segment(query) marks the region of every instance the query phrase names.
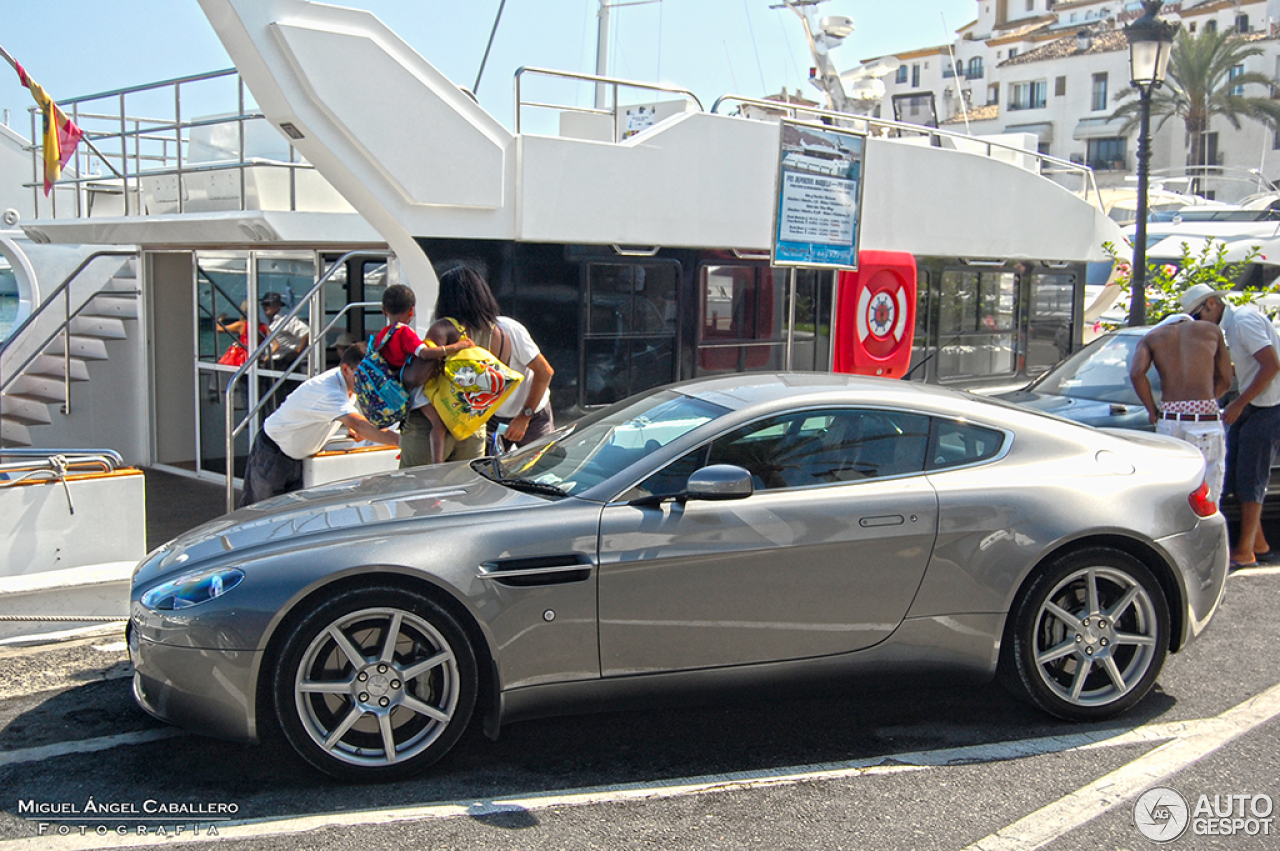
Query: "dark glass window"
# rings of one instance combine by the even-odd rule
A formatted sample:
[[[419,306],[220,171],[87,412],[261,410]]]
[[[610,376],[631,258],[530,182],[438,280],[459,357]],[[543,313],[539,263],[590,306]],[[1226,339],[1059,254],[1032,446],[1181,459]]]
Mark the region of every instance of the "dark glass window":
[[[582,405],[589,406],[608,404],[649,388],[674,381],[676,373],[676,342],[679,266],[672,263],[629,264],[623,263],[591,263],[588,268],[587,309],[587,331],[583,345],[585,361],[582,385]]]
[[[796,269],[796,290],[792,339],[792,369],[826,371],[831,363],[831,320],[833,273],[808,269]]]
[[[1025,369],[1029,375],[1036,375],[1048,369],[1071,353],[1074,308],[1076,293],[1076,275],[1066,272],[1056,273],[1037,273],[1031,278],[1030,305],[1028,320],[1028,334]]]
[[[1108,74],[1105,73],[1093,74],[1092,80],[1091,101],[1091,109],[1095,111],[1103,110],[1107,109],[1108,89]]]
[[[991,458],[998,454],[1003,446],[1005,435],[1001,432],[964,422],[947,420],[934,420],[929,443],[927,470],[933,471],[975,463]]]
[[[700,321],[697,371],[698,375],[784,368],[789,283],[787,270],[760,265],[711,265],[702,267],[700,277]]]
[[[860,409],[796,412],[752,424],[712,443],[708,464],[734,464],[750,470],[757,489],[774,489],[858,481],[920,472],[923,468],[928,431],[927,416],[886,410]]]
[[[942,380],[966,377],[1013,374],[1016,366],[1016,347],[1015,320],[1017,305],[1017,277],[1012,271],[981,271],[971,270],[947,270],[942,275],[939,304],[939,348],[937,358],[937,376]]]
[[[1090,139],[1087,143],[1087,155],[1086,164],[1095,170],[1126,169],[1125,139],[1121,137],[1110,137],[1108,138]]]
[[[762,420],[737,430],[680,459],[643,483],[629,497],[674,494],[683,488],[689,474],[705,464],[732,464],[749,470],[758,491],[850,482],[916,473],[923,471],[929,432],[929,419],[923,415],[887,410],[861,409],[835,409],[795,412]]]
[[[1244,75],[1245,69],[1243,65],[1237,65],[1229,69],[1229,80],[1233,80]],[[1244,96],[1244,86],[1232,86],[1229,93],[1234,96]]]

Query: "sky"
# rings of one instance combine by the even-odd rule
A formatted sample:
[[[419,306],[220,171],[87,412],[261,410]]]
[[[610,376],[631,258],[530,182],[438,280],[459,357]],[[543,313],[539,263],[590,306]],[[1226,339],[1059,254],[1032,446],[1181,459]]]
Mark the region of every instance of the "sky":
[[[232,63],[194,0],[0,0],[0,43],[56,101],[231,67]],[[667,0],[638,4],[636,0],[611,0],[635,4],[613,8],[610,75],[629,79],[673,83],[695,91],[707,109],[719,96],[730,92],[755,97],[800,89],[810,100],[822,100],[807,81],[811,59],[799,17],[787,9],[770,9],[779,0]],[[512,126],[513,72],[522,65],[594,73],[598,0],[507,0],[478,91],[480,103],[502,123]],[[368,9],[454,82],[473,88],[500,0],[331,0],[339,4]],[[952,41],[955,30],[976,18],[977,0],[830,0],[819,7],[820,14],[853,17],[856,30],[832,55],[841,72],[873,57]],[[31,96],[0,59],[0,109],[9,111],[9,127],[29,137]]]

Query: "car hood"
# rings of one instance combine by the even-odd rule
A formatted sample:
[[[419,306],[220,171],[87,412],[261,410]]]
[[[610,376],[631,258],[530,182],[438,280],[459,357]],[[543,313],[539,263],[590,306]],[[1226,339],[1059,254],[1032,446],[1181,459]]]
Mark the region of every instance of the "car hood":
[[[1037,393],[1032,390],[1025,389],[998,396],[1002,400],[1092,426],[1131,428],[1141,430],[1152,430],[1143,406],[1072,397]]]
[[[302,539],[328,535],[356,526],[366,531],[372,526],[447,517],[455,521],[462,514],[479,514],[520,506],[532,506],[548,502],[552,498],[532,495],[489,481],[464,462],[402,470],[335,482],[279,496],[220,517],[186,532],[149,557],[146,563],[159,570],[201,562],[234,552],[242,558],[247,550],[286,542],[296,547]]]

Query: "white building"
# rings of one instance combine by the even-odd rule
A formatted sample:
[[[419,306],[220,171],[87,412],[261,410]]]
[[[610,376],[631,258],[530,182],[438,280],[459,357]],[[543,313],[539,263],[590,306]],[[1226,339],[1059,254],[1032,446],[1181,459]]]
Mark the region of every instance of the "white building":
[[[977,0],[977,19],[957,31],[957,41],[898,54],[899,67],[885,81],[887,90],[878,114],[927,123],[933,113],[939,124],[978,135],[1029,133],[1037,138],[1039,151],[1094,167],[1100,187],[1121,185],[1136,167],[1137,130],[1122,131],[1123,122],[1111,120],[1118,93],[1129,87],[1128,46],[1122,27],[1142,14],[1141,3],[1122,0]],[[1185,0],[1166,3],[1162,13],[1193,33],[1203,27],[1237,31],[1263,49],[1263,55],[1249,59],[1241,71],[1260,72],[1274,79],[1280,76],[1280,0]],[[1245,177],[1253,169],[1280,183],[1280,135],[1258,122],[1244,120],[1238,131],[1223,118],[1214,118],[1204,140],[1205,164]],[[1153,119],[1152,175],[1185,167],[1190,146],[1181,120],[1174,117],[1162,126],[1159,115]],[[1257,189],[1257,181],[1230,183],[1221,179],[1201,190],[1231,201]]]

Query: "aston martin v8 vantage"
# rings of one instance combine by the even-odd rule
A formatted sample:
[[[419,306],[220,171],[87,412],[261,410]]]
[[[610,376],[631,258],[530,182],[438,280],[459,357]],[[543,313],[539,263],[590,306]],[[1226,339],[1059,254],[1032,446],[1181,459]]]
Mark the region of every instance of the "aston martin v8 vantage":
[[[1201,456],[1183,442],[1141,433],[1099,430],[996,401],[907,382],[792,372],[696,380],[630,397],[505,456],[357,478],[277,497],[205,524],[149,554],[134,573],[129,631],[136,699],[146,711],[196,733],[249,742],[276,728],[314,767],[343,778],[385,780],[419,771],[446,753],[473,718],[491,733],[510,720],[646,700],[663,692],[812,680],[839,681],[870,671],[962,675],[979,682],[998,674],[1019,696],[1063,719],[1098,719],[1127,710],[1151,689],[1166,658],[1202,633],[1221,599],[1228,566],[1226,523],[1206,497]]]

